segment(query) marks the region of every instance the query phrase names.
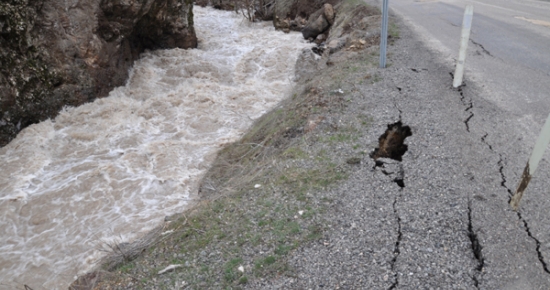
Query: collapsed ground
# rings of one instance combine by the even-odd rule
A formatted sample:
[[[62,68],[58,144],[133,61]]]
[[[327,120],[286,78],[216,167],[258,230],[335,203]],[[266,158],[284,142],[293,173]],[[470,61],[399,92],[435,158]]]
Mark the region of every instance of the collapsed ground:
[[[144,247],[113,247],[113,254],[102,270],[90,274],[75,283],[74,289],[299,289],[303,288],[356,289],[444,288],[453,289],[547,289],[550,283],[539,241],[530,231],[529,222],[510,210],[507,204],[509,197],[502,154],[495,151],[490,134],[494,125],[487,121],[499,113],[477,95],[474,85],[455,90],[451,89],[450,67],[434,61],[434,55],[421,44],[401,22],[399,32],[394,28],[392,35],[396,42],[390,49],[388,69],[378,69],[377,47],[368,45],[359,48],[349,41],[339,53],[327,54],[319,60],[305,53],[298,71],[301,80],[293,95],[277,108],[260,119],[242,139],[224,149],[203,181],[200,189],[201,201],[192,209],[178,216],[168,218],[164,226],[158,229],[152,243]],[[389,158],[378,153],[396,125],[408,126],[400,141],[408,147],[400,158]],[[476,120],[475,112],[484,116],[485,123]]]

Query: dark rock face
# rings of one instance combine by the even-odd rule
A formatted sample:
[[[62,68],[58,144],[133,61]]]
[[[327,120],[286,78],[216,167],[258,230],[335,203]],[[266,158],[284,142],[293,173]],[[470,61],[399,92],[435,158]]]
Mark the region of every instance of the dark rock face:
[[[303,28],[302,33],[304,39],[314,39],[320,34],[324,32],[328,29],[330,25],[323,16],[324,15],[319,15],[315,20],[308,22],[308,24]]]
[[[314,13],[309,17],[309,20],[305,26],[302,30],[302,34],[305,39],[315,39],[319,35],[324,32],[328,30],[330,26],[334,23],[334,16],[335,18],[334,11],[332,5],[327,3],[320,9]]]
[[[130,66],[145,49],[170,48],[195,48],[198,42],[193,27],[192,0],[2,0],[0,4],[0,146],[7,144],[20,130],[29,125],[55,116],[64,105],[76,106],[107,95],[113,87],[123,85],[127,78]]]
[[[312,19],[317,19],[318,15],[314,18],[310,16],[323,7],[327,3],[333,6],[342,1],[340,0],[277,0],[274,5],[273,12],[273,23],[276,29],[279,29],[285,31],[296,30],[300,31],[303,26],[302,20]],[[295,28],[292,26],[298,26]]]

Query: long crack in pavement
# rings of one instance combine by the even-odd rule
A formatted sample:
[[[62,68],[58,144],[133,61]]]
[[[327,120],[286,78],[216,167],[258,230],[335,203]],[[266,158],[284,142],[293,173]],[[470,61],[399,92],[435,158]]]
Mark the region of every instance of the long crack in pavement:
[[[508,192],[509,197],[508,203],[510,202],[513,195],[513,191],[506,185],[507,181],[506,177],[504,173],[504,158],[502,153],[498,153],[494,151],[493,146],[487,141],[488,133],[485,133],[481,138],[482,143],[484,143],[494,154],[498,154],[499,160],[497,164],[499,172],[501,179],[500,185]],[[528,236],[535,242],[536,246],[536,250],[538,258],[543,268],[546,273],[550,274],[547,263],[545,261],[540,249],[541,245],[540,241],[533,235],[531,231],[527,221],[523,218],[519,209],[516,213],[518,218],[521,222]],[[470,100],[469,105],[466,111],[470,111],[473,107],[473,103],[471,99]],[[460,90],[461,96],[464,97],[464,93]],[[473,117],[473,113],[467,120],[471,119]],[[472,210],[470,209],[469,216]]]
[[[482,253],[482,247],[478,238],[472,226],[472,214],[471,201],[469,201],[468,210],[468,217],[469,221],[468,230],[468,234],[472,243],[472,249],[475,259],[479,261],[478,268],[476,268],[478,275],[482,275],[482,270],[485,262]],[[508,204],[513,196],[513,192],[507,185],[507,179],[504,172],[505,165],[504,164],[505,158],[503,154],[496,152],[491,144],[487,140],[489,133],[485,132],[480,139],[494,155],[498,155],[498,159],[497,166],[500,177],[500,186],[505,189],[508,194]],[[524,229],[528,237],[534,241],[536,246],[535,248],[538,259],[544,271],[548,274],[550,274],[550,272],[540,249],[541,245],[540,241],[533,235],[526,219],[523,218],[521,212],[517,210],[516,214]],[[466,97],[463,89],[466,85],[464,84],[457,89],[460,94],[462,104],[466,107],[464,111],[470,114],[464,121],[467,131],[471,134],[469,123],[474,116],[473,107],[473,99],[470,97]],[[475,282],[475,286],[479,288],[479,278],[476,274],[473,278]],[[472,41],[475,44],[480,47],[489,55],[491,54],[484,49],[481,45]]]
[[[402,237],[401,224],[401,218],[400,218],[398,210],[396,206],[397,203],[402,191],[400,190],[395,196],[395,198],[393,204],[393,208],[396,219],[397,225],[397,237],[394,248],[394,256],[391,262],[391,271],[394,272],[394,281],[392,285],[390,286],[389,290],[394,289],[399,285],[399,278],[398,273],[396,270],[396,263],[400,253],[400,248],[399,248],[401,241]]]
[[[476,260],[479,262],[475,269],[476,271],[472,277],[474,282],[474,286],[479,289],[479,276],[482,275],[484,265],[485,261],[484,260],[482,251],[482,247],[478,238],[476,231],[474,231],[472,223],[472,213],[471,202],[469,199],[468,204],[468,236],[471,242],[472,251]]]

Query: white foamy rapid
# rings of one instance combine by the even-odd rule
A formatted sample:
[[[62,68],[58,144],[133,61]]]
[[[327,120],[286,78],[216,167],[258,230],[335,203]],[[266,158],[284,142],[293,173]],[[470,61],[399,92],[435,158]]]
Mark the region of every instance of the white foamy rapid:
[[[117,88],[106,98],[75,108],[67,108],[54,120],[32,125],[21,132],[18,137],[0,151],[0,288],[22,288],[24,283],[35,289],[64,289],[79,274],[92,268],[104,253],[98,249],[106,244],[129,242],[160,224],[165,216],[182,211],[194,194],[199,180],[222,145],[237,139],[253,121],[280,101],[291,87],[295,62],[301,49],[308,46],[298,33],[275,32],[270,23],[250,24],[234,13],[195,7],[195,26],[200,40],[199,49],[187,50],[178,49],[145,53],[135,65],[126,86]]]

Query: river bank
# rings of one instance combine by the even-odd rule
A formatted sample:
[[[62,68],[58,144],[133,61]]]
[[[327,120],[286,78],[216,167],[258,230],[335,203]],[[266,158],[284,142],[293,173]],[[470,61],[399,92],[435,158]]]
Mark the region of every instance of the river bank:
[[[275,276],[291,272],[286,260],[290,253],[305,244],[319,239],[326,229],[325,213],[335,201],[334,197],[324,196],[321,192],[345,179],[361,166],[361,162],[370,152],[370,148],[365,146],[365,139],[373,123],[366,107],[355,107],[354,96],[360,93],[358,86],[372,86],[381,80],[376,68],[378,61],[378,35],[372,33],[363,37],[350,39],[337,53],[316,56],[310,51],[302,53],[297,68],[297,75],[300,79],[292,94],[276,108],[259,119],[241,140],[227,146],[219,153],[213,166],[204,177],[199,190],[200,201],[191,209],[180,215],[167,217],[165,224],[143,240],[131,246],[112,245],[112,256],[104,263],[103,270],[89,274],[73,284],[74,289],[84,289],[91,286],[95,289],[177,287],[184,286],[204,288],[240,287],[257,278]],[[360,2],[348,1],[335,21],[339,33],[355,29],[359,32],[376,31],[380,22],[379,11]],[[390,33],[392,41],[398,38],[397,27],[393,24]],[[175,270],[158,277],[158,272],[172,265]],[[369,19],[361,23],[351,23],[354,17]]]
[[[123,245],[142,236],[163,222],[165,216],[180,212],[193,202],[200,180],[223,145],[238,140],[256,119],[277,104],[293,86],[292,76],[297,58],[303,48],[312,47],[297,33],[287,34],[275,31],[270,22],[250,24],[234,13],[207,8],[195,7],[195,18],[200,34],[200,48],[187,50],[179,49],[153,51],[143,54],[133,67],[126,85],[113,90],[109,96],[81,106],[65,108],[57,118],[28,126],[8,145],[0,149],[0,210],[2,214],[0,245],[0,289],[16,289],[27,285],[35,289],[66,289],[76,276],[90,271],[110,250],[111,245]]]

